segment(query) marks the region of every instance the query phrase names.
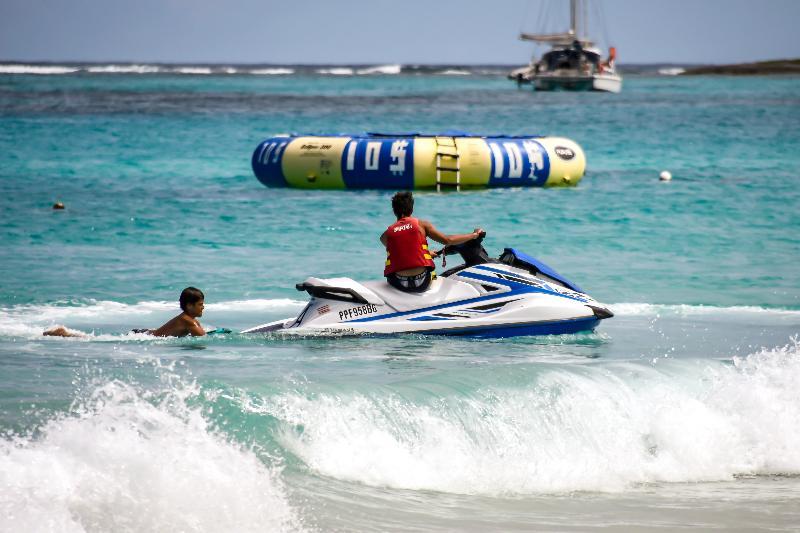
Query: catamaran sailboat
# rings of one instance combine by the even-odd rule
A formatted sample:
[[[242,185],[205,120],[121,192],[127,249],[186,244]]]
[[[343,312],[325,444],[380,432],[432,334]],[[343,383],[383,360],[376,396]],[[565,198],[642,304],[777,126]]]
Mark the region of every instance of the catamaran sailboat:
[[[551,34],[538,34],[520,33],[520,39],[551,45],[551,49],[543,55],[539,61],[533,61],[528,65],[512,71],[508,77],[519,84],[531,83],[536,90],[546,91],[559,90],[621,92],[622,78],[615,69],[616,51],[615,47],[610,47],[608,57],[604,60],[601,52],[590,39],[583,35],[586,30],[586,22],[585,9],[587,0],[570,0],[570,29],[566,32]]]

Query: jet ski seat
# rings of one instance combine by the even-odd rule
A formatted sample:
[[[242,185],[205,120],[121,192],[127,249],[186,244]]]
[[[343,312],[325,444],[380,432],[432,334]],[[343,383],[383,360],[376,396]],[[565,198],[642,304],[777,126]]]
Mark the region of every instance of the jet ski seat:
[[[342,301],[366,304],[385,305],[385,301],[372,290],[366,287],[362,284],[350,278],[332,278],[324,279],[313,277],[309,277],[303,283],[295,285],[298,291],[306,291],[312,296],[320,298],[325,298]]]
[[[421,293],[407,293],[394,288],[385,281],[373,281],[365,282],[364,286],[389,305],[401,312],[437,305],[443,303],[473,298],[480,296],[479,291],[469,284],[463,282],[440,277],[436,277],[426,291]]]

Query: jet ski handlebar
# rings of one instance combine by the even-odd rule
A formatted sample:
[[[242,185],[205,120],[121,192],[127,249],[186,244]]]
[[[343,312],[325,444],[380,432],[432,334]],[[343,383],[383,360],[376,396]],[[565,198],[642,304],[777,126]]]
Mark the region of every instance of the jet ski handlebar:
[[[462,257],[465,266],[470,266],[487,262],[489,259],[488,255],[482,245],[482,242],[486,235],[486,231],[480,231],[477,237],[463,243],[455,245],[447,245],[437,252],[436,256],[443,256],[442,268],[446,266],[446,256],[457,253]]]
[[[444,255],[452,255],[477,246],[480,246],[486,235],[486,231],[481,231],[478,236],[470,240],[460,244],[451,245],[447,245],[435,252],[437,257]]]

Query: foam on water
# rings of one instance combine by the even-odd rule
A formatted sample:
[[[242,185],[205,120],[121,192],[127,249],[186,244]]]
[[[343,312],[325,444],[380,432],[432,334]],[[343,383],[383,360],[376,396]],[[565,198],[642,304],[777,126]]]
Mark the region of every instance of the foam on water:
[[[6,65],[0,65],[0,74],[36,74],[41,75],[64,74],[68,74],[78,72],[81,68],[75,67],[52,65],[36,65],[14,64],[8,64]]]
[[[2,528],[10,531],[161,530],[201,531],[295,531],[302,527],[288,501],[278,464],[266,464],[255,453],[230,441],[210,428],[198,410],[187,407],[187,400],[199,394],[196,387],[187,385],[173,388],[160,396],[143,392],[118,381],[110,381],[96,387],[88,399],[74,405],[68,414],[51,419],[34,435],[4,437],[0,442],[0,513],[4,518]]]
[[[93,329],[96,322],[101,321],[105,324],[118,324],[124,328],[138,327],[140,322],[164,320],[180,311],[176,302],[158,301],[145,301],[132,304],[110,301],[87,300],[79,302],[61,302],[53,304],[36,304],[7,307],[0,307],[0,336],[40,337],[43,331],[55,325],[66,324],[74,329],[86,328]],[[255,314],[283,310],[288,314],[298,311],[306,303],[286,298],[269,299],[234,300],[208,303],[205,307],[206,314],[230,315],[234,313],[251,313]],[[126,334],[126,339],[132,337]]]
[[[171,72],[182,74],[199,75],[208,75],[212,74],[212,69],[207,67],[180,67],[178,68],[171,69]]]
[[[437,74],[444,75],[449,75],[464,76],[471,75],[471,72],[467,70],[459,69],[449,69],[439,72],[437,72]]]
[[[386,65],[380,65],[356,70],[356,73],[360,75],[371,75],[375,74],[388,75],[395,75],[401,73],[402,67],[400,64],[390,64]]]
[[[119,65],[110,65],[91,66],[85,70],[90,73],[140,74],[157,73],[162,71],[158,66],[142,64]]]
[[[624,303],[611,304],[612,311],[618,316],[650,316],[666,314],[685,316],[707,315],[728,316],[769,316],[777,318],[789,318],[800,319],[800,310],[780,308],[769,308],[757,306],[730,306],[726,307],[707,305],[675,304]]]
[[[349,76],[354,74],[354,69],[349,67],[333,67],[335,68],[320,69],[316,70],[316,73],[326,75],[345,75]]]
[[[538,368],[523,386],[487,385],[467,394],[430,395],[426,399],[395,393],[284,394],[261,405],[245,404],[244,409],[272,414],[286,424],[280,438],[287,448],[318,474],[371,485],[485,495],[551,493],[579,491],[619,491],[640,483],[730,480],[739,475],[800,474],[800,346],[796,339],[787,347],[758,352],[734,361],[686,360],[662,360],[656,365],[636,362]]]
[[[290,75],[294,73],[294,69],[288,68],[265,68],[263,69],[254,69],[247,71],[251,74],[256,75]]]

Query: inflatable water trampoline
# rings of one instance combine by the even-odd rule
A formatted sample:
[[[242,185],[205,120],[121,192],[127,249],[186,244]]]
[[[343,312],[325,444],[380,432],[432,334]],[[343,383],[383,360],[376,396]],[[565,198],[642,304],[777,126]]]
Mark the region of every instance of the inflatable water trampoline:
[[[524,187],[539,186],[568,186],[577,184],[585,172],[585,154],[578,144],[566,138],[535,136],[478,135],[461,132],[446,132],[434,135],[414,133],[370,133],[354,135],[327,135],[323,136],[285,135],[270,137],[259,144],[252,156],[252,167],[257,178],[268,187],[289,187],[313,189],[418,189],[457,190],[468,188]]]

